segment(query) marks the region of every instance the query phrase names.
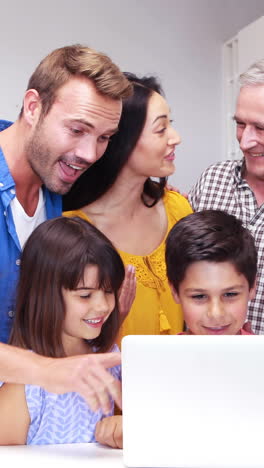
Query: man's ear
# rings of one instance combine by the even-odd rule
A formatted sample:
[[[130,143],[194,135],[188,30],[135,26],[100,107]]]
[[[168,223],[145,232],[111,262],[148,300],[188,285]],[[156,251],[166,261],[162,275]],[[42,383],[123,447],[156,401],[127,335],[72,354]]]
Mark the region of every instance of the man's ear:
[[[178,294],[174,287],[170,282],[169,284],[171,291],[173,297],[176,303],[180,303],[179,295]]]
[[[256,294],[257,280],[255,280],[254,284],[250,290],[249,293],[249,300],[250,300],[254,299]]]
[[[24,97],[23,106],[23,116],[27,123],[31,126],[32,126],[38,122],[41,111],[42,106],[41,105],[41,100],[38,92],[34,89],[30,89],[28,90],[27,90]]]

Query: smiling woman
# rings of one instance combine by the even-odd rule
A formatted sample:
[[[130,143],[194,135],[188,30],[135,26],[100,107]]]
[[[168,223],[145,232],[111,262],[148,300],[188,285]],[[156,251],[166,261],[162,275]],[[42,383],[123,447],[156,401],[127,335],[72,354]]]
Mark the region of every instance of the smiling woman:
[[[183,319],[180,306],[174,303],[167,281],[164,254],[166,237],[169,230],[178,220],[191,212],[191,208],[186,199],[179,194],[165,189],[167,177],[174,172],[175,149],[180,142],[180,136],[172,126],[169,107],[164,97],[160,85],[155,77],[140,78],[127,72],[126,76],[133,86],[133,95],[123,101],[123,109],[118,131],[111,139],[105,154],[77,182],[64,198],[64,208],[71,211],[65,212],[66,216],[78,216],[95,224],[113,243],[119,251],[125,265],[132,265],[137,279],[137,290],[135,300],[130,312],[123,322],[119,339],[128,334],[172,334],[180,332],[183,327]],[[159,178],[155,182],[152,177]]]

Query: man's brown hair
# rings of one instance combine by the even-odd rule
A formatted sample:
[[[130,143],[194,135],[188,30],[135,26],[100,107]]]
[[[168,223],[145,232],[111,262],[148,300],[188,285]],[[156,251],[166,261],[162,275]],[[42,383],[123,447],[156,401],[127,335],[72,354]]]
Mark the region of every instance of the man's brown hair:
[[[29,80],[27,89],[35,89],[39,94],[42,104],[42,116],[45,116],[51,108],[56,98],[58,90],[73,76],[81,76],[85,77],[93,82],[98,92],[115,100],[126,98],[132,94],[132,85],[120,70],[107,55],[85,46],[77,44],[56,49],[43,59],[37,67]],[[20,115],[22,117],[23,110],[23,106]]]

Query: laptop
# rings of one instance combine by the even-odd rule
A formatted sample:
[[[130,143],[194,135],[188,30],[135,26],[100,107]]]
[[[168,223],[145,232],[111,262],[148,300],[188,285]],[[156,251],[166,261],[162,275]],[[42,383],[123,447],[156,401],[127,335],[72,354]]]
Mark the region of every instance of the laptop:
[[[123,445],[124,463],[127,467],[176,468],[247,468],[264,467],[264,336],[201,336],[179,335],[174,336],[130,335],[122,339],[122,381],[123,403]]]

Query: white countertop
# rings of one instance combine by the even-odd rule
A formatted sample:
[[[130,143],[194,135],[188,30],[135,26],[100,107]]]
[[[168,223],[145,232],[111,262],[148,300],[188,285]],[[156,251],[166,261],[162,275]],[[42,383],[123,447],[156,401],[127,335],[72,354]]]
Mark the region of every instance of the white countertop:
[[[118,449],[112,449],[93,442],[88,444],[73,444],[26,446],[8,446],[0,447],[0,463],[7,468],[15,467],[36,468],[44,466],[50,468],[61,466],[75,468],[83,467],[90,468],[124,468],[123,457],[123,451]]]

